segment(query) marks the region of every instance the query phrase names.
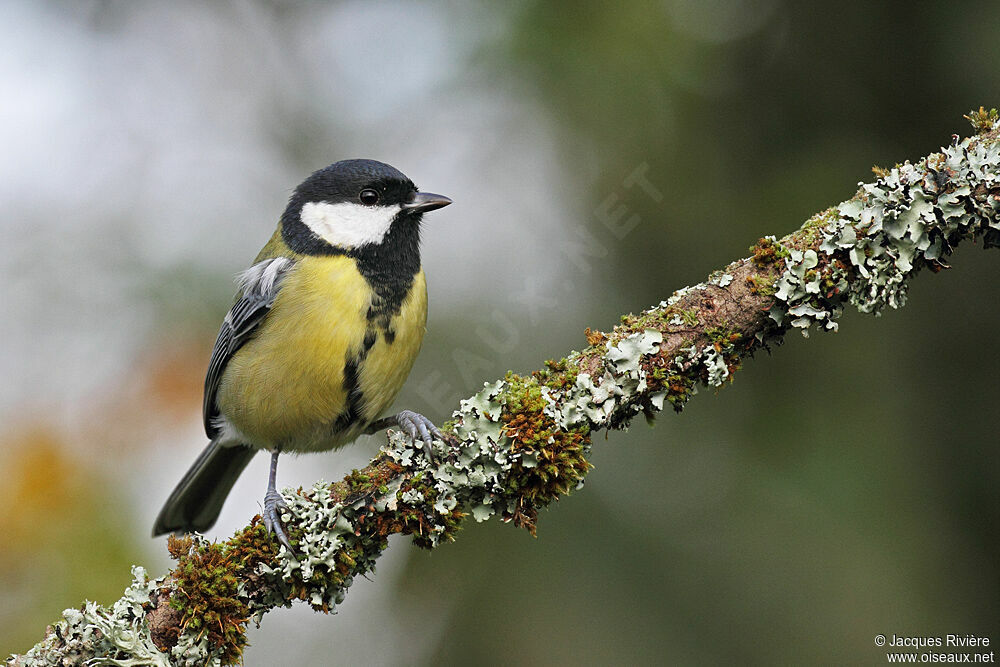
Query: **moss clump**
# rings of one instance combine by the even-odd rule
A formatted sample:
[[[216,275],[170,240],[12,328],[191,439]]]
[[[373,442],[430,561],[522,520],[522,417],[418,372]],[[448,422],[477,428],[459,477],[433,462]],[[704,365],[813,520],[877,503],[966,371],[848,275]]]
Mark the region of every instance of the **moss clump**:
[[[802,250],[818,245],[821,241],[823,231],[838,220],[839,214],[837,207],[831,207],[810,217],[797,232],[783,239],[788,245],[783,247],[787,248],[792,247]]]
[[[681,412],[684,406],[691,396],[695,383],[694,378],[679,374],[669,374],[666,381],[667,399],[676,412]]]
[[[872,173],[874,174],[877,179],[882,180],[886,179],[891,173],[891,169],[886,168],[876,165],[871,168]]]
[[[274,542],[264,527],[256,519],[250,526],[238,532],[228,544],[207,543],[189,536],[168,538],[168,552],[178,562],[171,574],[176,589],[170,597],[170,606],[182,614],[181,631],[194,634],[198,639],[205,638],[219,654],[223,665],[239,663],[246,640],[245,629],[250,613],[246,598],[240,593],[240,582],[255,575],[261,562],[273,564],[276,554]]]
[[[646,380],[650,391],[666,390],[666,399],[677,412],[681,412],[684,406],[691,396],[695,383],[695,378],[677,372],[671,369],[669,360],[657,354],[643,367],[646,372]],[[650,411],[652,406],[647,406]]]
[[[226,550],[218,543],[194,545],[189,537],[177,539],[170,549],[172,554],[180,553],[185,548],[190,549],[180,559],[173,573],[179,590],[170,600],[170,605],[182,614],[181,631],[195,634],[200,641],[205,635],[213,648],[220,651],[223,664],[235,664],[239,659],[246,644],[245,627],[249,617],[249,608],[238,596],[239,580],[226,556]]]
[[[772,237],[763,237],[754,245],[748,248],[753,254],[751,259],[755,266],[763,268],[775,265],[780,261],[789,256],[789,251]]]
[[[386,485],[402,471],[402,467],[381,453],[365,471],[353,470],[340,481],[331,485],[331,493],[342,500],[346,504],[351,504],[360,499],[385,493]]]
[[[705,334],[713,343],[720,352],[727,346],[735,344],[742,338],[741,334],[730,329],[724,326],[709,327],[705,330]]]
[[[544,369],[532,372],[532,377],[540,384],[547,387],[556,392],[562,392],[574,386],[578,375],[578,369],[569,363],[568,359],[564,358],[557,361],[553,360],[546,360]],[[601,332],[600,339],[602,343],[607,340],[607,336]],[[588,327],[587,332],[589,341],[592,332]]]
[[[365,514],[374,511],[370,502],[363,502],[365,497],[375,492],[367,481],[363,492],[354,492],[348,498],[355,498],[356,508],[341,505],[329,525],[333,526],[341,517],[354,527],[354,533],[342,533],[336,536],[331,532],[326,535],[328,540],[340,540],[335,549],[317,556],[315,542],[307,543],[305,532],[299,523],[289,522],[286,526],[293,553],[292,559],[304,563],[301,567],[275,569],[268,576],[280,576],[283,599],[289,601],[298,599],[308,603],[314,610],[329,613],[334,605],[341,600],[354,577],[370,571],[377,557],[388,545],[385,537],[373,536],[374,530],[368,525],[363,526]],[[298,494],[307,501],[314,500],[318,486],[308,491],[299,490]],[[340,493],[345,485],[349,485],[350,474],[345,481],[326,487]]]
[[[685,325],[689,327],[694,327],[698,325],[700,320],[696,311],[689,309],[677,309],[676,313],[680,316]]]
[[[371,477],[354,469],[345,479],[353,491],[363,487],[371,481]]]
[[[290,590],[290,599],[297,599],[307,602],[314,610],[329,614],[331,598],[338,600],[335,591],[344,591],[353,577],[367,572],[371,567],[359,567],[358,563],[372,563],[375,559],[387,546],[387,540],[356,539],[344,544],[336,553],[331,562],[314,564],[308,580],[303,579],[301,570],[296,570],[288,583]],[[328,592],[321,600],[310,595],[310,591],[318,590]]]
[[[837,275],[846,275],[853,273],[853,269],[840,259],[835,257],[824,263],[824,270],[820,282],[821,292],[826,299],[832,300],[841,298],[841,287],[840,282],[836,278]]]
[[[763,277],[758,274],[753,274],[746,277],[746,282],[751,292],[763,296],[770,296],[774,294],[776,290],[775,285],[776,279]]]
[[[730,382],[734,380],[734,375],[741,367],[741,348],[747,348],[747,345],[739,345],[743,340],[742,334],[724,325],[706,329],[705,333],[711,342],[714,349],[721,357],[726,366]]]
[[[513,509],[503,517],[535,534],[538,509],[571,492],[583,479],[592,467],[586,457],[590,447],[589,429],[585,426],[572,429],[561,429],[553,418],[544,412],[548,403],[537,380],[523,378],[514,374],[508,374],[501,420],[504,424],[504,434],[511,438],[511,447],[519,456],[512,465],[508,478],[513,501]]]
[[[607,341],[608,335],[600,331],[593,330],[588,326],[585,331],[585,335],[588,345],[595,347],[603,344]]]
[[[401,499],[409,492],[419,493],[424,499],[423,503],[416,507],[400,503],[400,510],[386,515],[379,526],[380,530],[388,531],[384,535],[394,532],[413,536],[414,545],[430,550],[443,540],[452,541],[466,515],[456,507],[448,512],[432,511],[441,493],[434,487],[432,479],[421,472],[402,483],[396,497]]]
[[[997,108],[992,108],[987,111],[982,105],[978,110],[973,110],[963,117],[970,121],[972,126],[978,134],[984,134],[990,131],[1000,118]]]

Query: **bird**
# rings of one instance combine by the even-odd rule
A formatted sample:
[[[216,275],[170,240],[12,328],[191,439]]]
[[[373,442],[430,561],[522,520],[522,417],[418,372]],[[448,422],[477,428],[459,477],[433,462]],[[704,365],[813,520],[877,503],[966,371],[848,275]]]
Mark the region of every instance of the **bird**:
[[[239,275],[236,299],[222,322],[210,359],[204,386],[203,423],[210,442],[173,490],[154,522],[153,535],[207,530],[214,524],[235,481],[258,451],[270,451],[270,467],[262,514],[265,526],[291,554],[293,550],[279,516],[288,507],[275,487],[279,453],[327,451],[347,445],[360,436],[395,426],[421,445],[429,458],[433,439],[446,439],[430,419],[408,409],[383,417],[407,378],[424,338],[427,312],[426,282],[418,250],[422,215],[453,203],[448,197],[418,190],[411,180],[393,166],[370,159],[348,159],[315,171],[295,188],[274,232],[249,268]]]

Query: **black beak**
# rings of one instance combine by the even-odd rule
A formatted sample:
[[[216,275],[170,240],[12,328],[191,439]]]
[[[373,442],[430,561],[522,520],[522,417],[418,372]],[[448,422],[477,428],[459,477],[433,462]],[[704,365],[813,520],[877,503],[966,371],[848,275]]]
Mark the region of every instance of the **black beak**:
[[[416,192],[412,200],[402,205],[403,211],[414,212],[423,212],[435,210],[446,206],[452,203],[451,199],[442,195],[423,192]]]

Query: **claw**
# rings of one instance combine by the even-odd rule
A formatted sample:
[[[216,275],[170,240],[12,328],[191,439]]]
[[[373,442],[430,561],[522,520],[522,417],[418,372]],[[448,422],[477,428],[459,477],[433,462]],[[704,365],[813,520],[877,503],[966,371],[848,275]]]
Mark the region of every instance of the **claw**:
[[[281,522],[281,513],[289,509],[282,497],[275,489],[269,489],[265,496],[263,519],[267,530],[275,535],[279,542],[284,545],[288,552],[292,554],[292,547],[283,526]]]
[[[446,440],[440,431],[429,419],[418,413],[404,409],[396,415],[395,419],[399,426],[416,442],[418,439],[422,441],[425,454],[431,462],[435,462],[432,447],[433,439]]]
[[[273,450],[271,459],[268,486],[265,496],[263,518],[267,530],[275,535],[278,540],[286,549],[289,555],[294,559],[294,553],[287,535],[281,522],[281,510],[289,511],[288,506],[281,495],[276,489],[276,474],[277,460],[280,450]]]
[[[435,438],[450,445],[454,448],[457,443],[456,439],[445,435],[434,425],[432,421],[420,414],[409,410],[403,410],[395,415],[383,418],[371,423],[365,432],[371,434],[379,430],[396,426],[400,428],[415,442],[419,439],[423,444],[423,449],[429,461],[436,464],[436,459],[433,453],[432,445]]]

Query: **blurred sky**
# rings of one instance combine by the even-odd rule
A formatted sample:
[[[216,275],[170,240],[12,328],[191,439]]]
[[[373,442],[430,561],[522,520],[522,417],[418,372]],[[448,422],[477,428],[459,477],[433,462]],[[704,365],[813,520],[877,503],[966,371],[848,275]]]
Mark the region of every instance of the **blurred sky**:
[[[147,538],[153,517],[170,489],[205,444],[200,422],[201,384],[215,332],[233,294],[232,280],[268,238],[292,188],[310,172],[344,157],[370,157],[392,163],[426,189],[451,196],[456,204],[426,218],[423,251],[432,303],[424,349],[399,403],[443,421],[459,399],[508,369],[526,371],[583,344],[583,327],[610,328],[620,314],[645,308],[739,256],[762,234],[787,234],[811,214],[851,196],[872,167],[920,157],[968,130],[963,112],[1000,103],[995,2],[916,7],[909,3],[684,2],[626,3],[6,2],[0,9],[0,204],[4,213],[0,268],[7,280],[0,329],[0,409],[7,508],[0,530],[12,538],[0,554],[0,651],[25,651],[64,607],[116,600],[135,561],[159,575],[169,566],[161,542]],[[350,662],[370,664],[875,663],[874,634],[978,633],[1000,641],[996,424],[996,254],[962,247],[948,272],[916,280],[908,307],[878,319],[847,313],[839,334],[794,340],[753,362],[722,393],[702,392],[682,415],[595,440],[595,469],[585,489],[542,514],[538,540],[501,525],[468,526],[457,542],[429,555],[395,539],[373,580],[357,582],[335,618],[298,608],[273,612],[251,636],[245,664]],[[341,452],[283,460],[279,482],[290,487],[338,477],[372,457],[378,437]],[[266,478],[263,457],[246,470],[210,536],[225,537],[257,511]],[[623,204],[637,223],[625,233],[601,224],[601,212]],[[638,169],[661,197],[627,186]]]

